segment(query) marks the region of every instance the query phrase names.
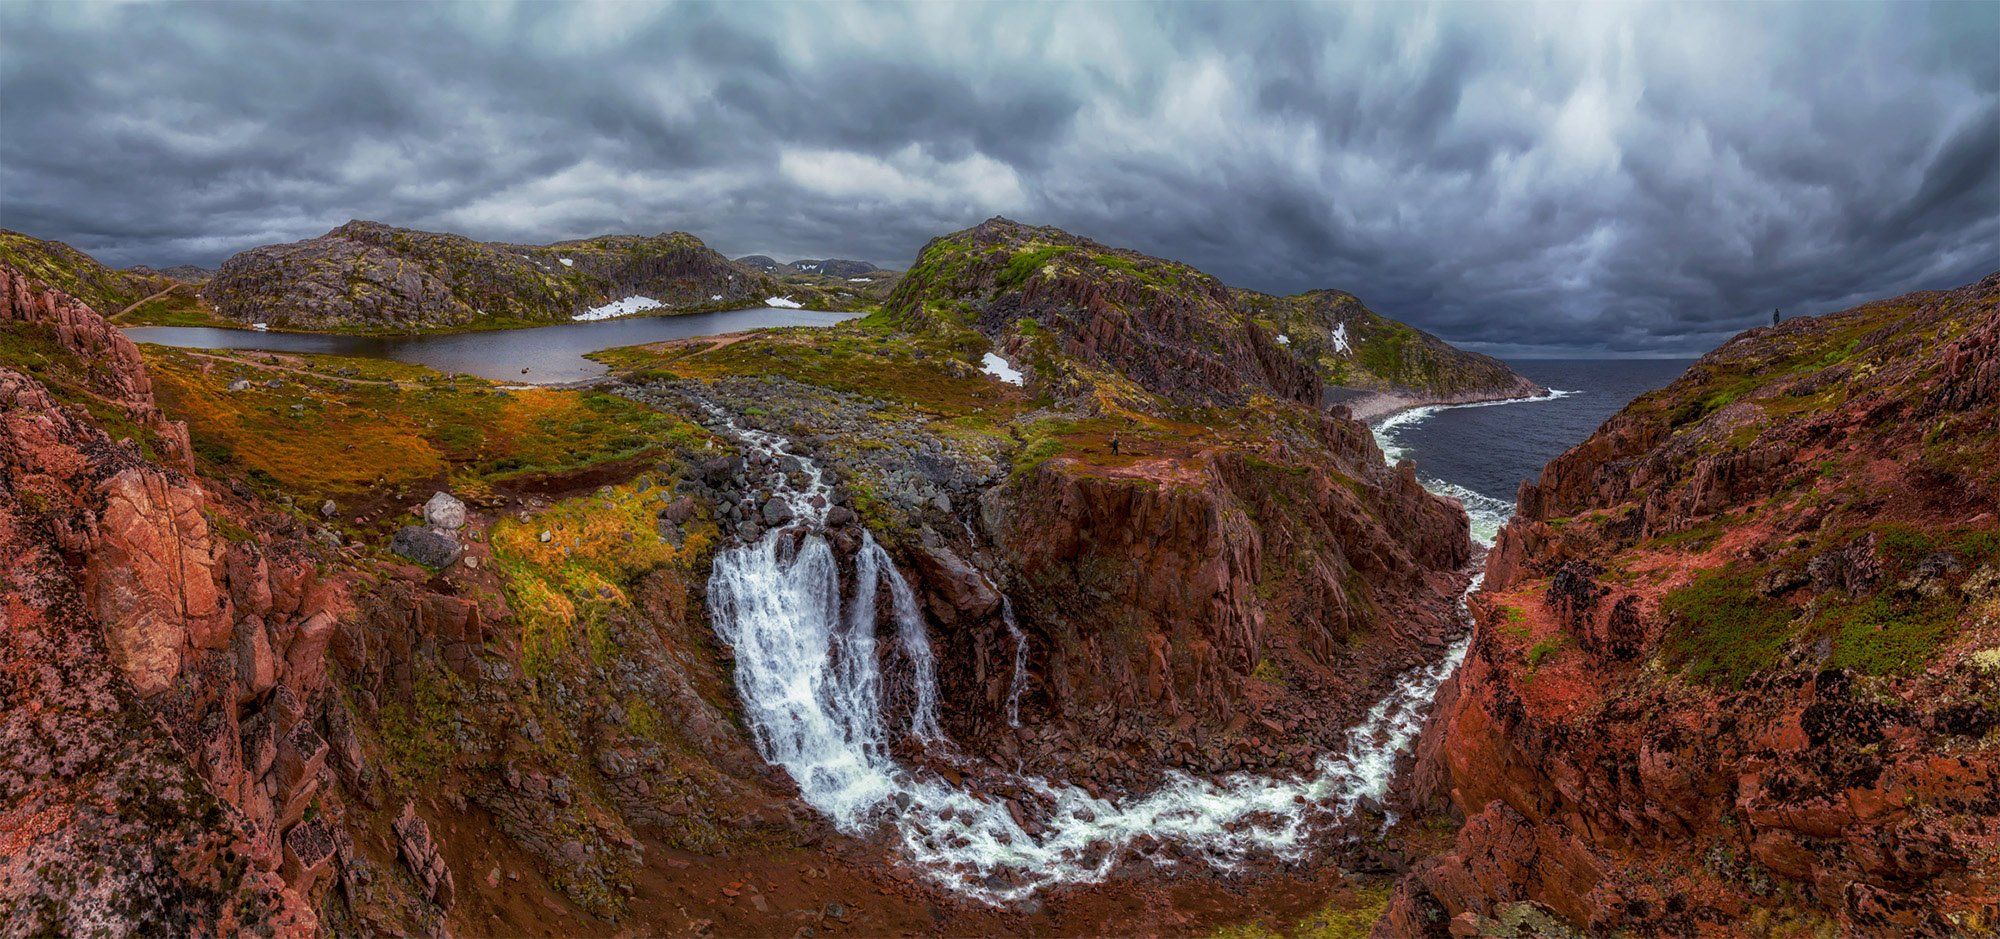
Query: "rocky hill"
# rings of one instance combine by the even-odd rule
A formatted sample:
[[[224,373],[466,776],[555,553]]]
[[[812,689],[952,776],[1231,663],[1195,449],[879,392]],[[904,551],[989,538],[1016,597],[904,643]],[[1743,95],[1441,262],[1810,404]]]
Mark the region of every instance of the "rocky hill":
[[[804,259],[782,264],[769,256],[751,255],[734,259],[736,263],[766,273],[779,275],[790,274],[805,274],[839,278],[860,277],[884,270],[870,262],[839,259]]]
[[[0,262],[37,282],[67,294],[125,325],[202,325],[215,320],[193,285],[207,275],[192,276],[199,268],[175,268],[165,272],[142,267],[121,270],[108,267],[87,254],[61,242],[47,241],[14,231],[0,230]]]
[[[1419,794],[1463,817],[1454,845],[1407,878],[1379,935],[1644,934],[1980,936],[2000,925],[2000,520],[2000,274],[1955,291],[1914,294],[1742,334],[1703,359],[1670,387],[1640,398],[1521,489],[1518,516],[1502,533],[1489,561],[1471,654],[1426,731]]]
[[[1120,394],[1121,379],[1179,402],[1242,401],[1255,393],[1295,402],[1320,403],[1339,387],[1394,393],[1413,403],[1524,396],[1545,391],[1496,360],[1458,350],[1422,332],[1371,313],[1350,295],[1325,290],[1283,298],[1234,289],[1186,265],[1104,245],[1052,228],[1037,228],[999,218],[928,243],[884,308],[909,328],[973,332],[964,342],[991,344],[1034,380],[1066,397]]]
[[[868,262],[840,259],[803,259],[792,262],[785,266],[790,272],[843,278],[863,276],[881,271],[880,267]]]
[[[565,321],[587,310],[629,297],[645,297],[669,312],[738,308],[790,293],[772,279],[737,266],[686,232],[650,236],[609,236],[538,246],[480,242],[458,235],[400,229],[374,222],[354,221],[312,240],[255,248],[229,258],[203,288],[203,294],[223,316],[238,322],[265,322],[278,327],[363,329],[493,328]]]

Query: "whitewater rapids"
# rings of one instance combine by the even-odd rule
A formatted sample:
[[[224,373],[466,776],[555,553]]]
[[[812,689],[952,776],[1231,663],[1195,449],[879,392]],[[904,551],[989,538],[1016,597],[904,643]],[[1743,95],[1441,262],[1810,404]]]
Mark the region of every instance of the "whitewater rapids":
[[[929,770],[901,765],[892,755],[892,743],[907,739],[947,759],[959,758],[938,724],[936,664],[911,588],[873,537],[865,533],[855,558],[851,595],[843,597],[835,552],[820,532],[834,493],[818,466],[789,450],[785,439],[723,421],[723,429],[743,442],[775,495],[793,508],[793,522],[717,554],[709,586],[715,630],[735,651],[737,685],[758,751],[794,779],[804,800],[844,831],[858,836],[887,828],[901,852],[924,876],[953,891],[996,905],[1020,901],[1047,887],[1102,881],[1124,859],[1143,855],[1164,866],[1191,855],[1225,870],[1256,856],[1301,857],[1310,832],[1350,817],[1359,807],[1385,797],[1399,755],[1411,745],[1440,683],[1454,671],[1466,651],[1462,640],[1434,663],[1408,672],[1348,735],[1342,751],[1322,756],[1309,776],[1287,778],[1239,773],[1213,782],[1174,772],[1151,794],[1126,800],[1100,799],[1077,787],[1023,774],[1002,774],[1002,784],[1023,794],[1016,804],[1032,804],[1032,829],[1024,826],[1006,800],[956,787]],[[884,706],[883,662],[908,675],[913,701],[895,727]],[[885,605],[896,632],[884,647],[874,627]],[[1010,720],[1025,664],[1017,654],[1016,688],[1010,689]]]

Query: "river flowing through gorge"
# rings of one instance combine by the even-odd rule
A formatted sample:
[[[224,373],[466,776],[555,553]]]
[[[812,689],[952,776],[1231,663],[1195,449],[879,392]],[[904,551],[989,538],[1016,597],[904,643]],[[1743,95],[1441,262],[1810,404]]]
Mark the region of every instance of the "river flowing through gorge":
[[[929,768],[896,758],[897,747],[914,747],[930,763],[970,765],[940,728],[935,658],[910,585],[872,535],[864,534],[851,560],[854,574],[844,595],[836,550],[822,530],[835,494],[822,469],[777,436],[717,416],[717,428],[737,439],[775,497],[790,507],[791,521],[717,554],[708,592],[715,630],[734,650],[738,691],[759,752],[795,780],[802,799],[849,835],[887,830],[903,856],[924,876],[950,890],[995,905],[1022,901],[1049,887],[1103,881],[1124,861],[1144,857],[1164,867],[1196,860],[1226,870],[1258,856],[1297,858],[1311,833],[1327,829],[1387,795],[1398,756],[1413,742],[1439,685],[1455,670],[1466,649],[1462,639],[1436,661],[1406,673],[1347,735],[1342,749],[1319,757],[1312,773],[1290,778],[1239,773],[1211,781],[1172,771],[1151,794],[1102,799],[1079,787],[1040,777],[981,766],[982,791],[954,784]],[[908,701],[891,708],[884,668],[893,669]],[[1025,677],[1025,655],[1016,655],[1010,721]],[[885,612],[894,636],[876,635]]]

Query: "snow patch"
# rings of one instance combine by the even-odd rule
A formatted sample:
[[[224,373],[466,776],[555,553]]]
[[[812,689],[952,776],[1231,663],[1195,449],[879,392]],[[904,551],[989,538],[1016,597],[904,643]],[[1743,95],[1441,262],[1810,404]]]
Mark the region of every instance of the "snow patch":
[[[864,277],[854,277],[846,279],[851,283],[864,283],[869,281],[871,279]]]
[[[765,304],[770,307],[794,309],[802,309],[804,305],[787,297],[778,297],[774,296],[765,298]]]
[[[992,352],[988,352],[983,356],[982,367],[984,372],[1002,381],[1018,386],[1023,384],[1022,374],[1004,358]]]
[[[1279,334],[1276,338],[1276,342],[1281,345],[1289,346],[1291,342],[1288,335],[1284,334]]]
[[[1348,353],[1351,347],[1347,338],[1345,323],[1341,323],[1336,326],[1331,338],[1336,351],[1342,353]]]
[[[559,259],[561,264],[566,267],[573,267],[574,263],[573,259],[565,257]]]
[[[589,321],[609,319],[660,307],[661,303],[649,297],[634,295],[575,314],[572,319],[578,321]]]

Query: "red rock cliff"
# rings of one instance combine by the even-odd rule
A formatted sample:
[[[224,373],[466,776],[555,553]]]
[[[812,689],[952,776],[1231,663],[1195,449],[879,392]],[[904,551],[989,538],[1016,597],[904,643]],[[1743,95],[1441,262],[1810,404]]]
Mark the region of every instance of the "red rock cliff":
[[[2000,760],[1991,744],[2000,726],[2000,431],[2000,274],[1956,291],[1918,294],[1744,334],[1705,358],[1670,388],[1640,398],[1522,490],[1519,513],[1493,551],[1471,654],[1428,729],[1420,778],[1465,819],[1453,847],[1407,876],[1378,935],[1500,934],[1527,917],[1552,916],[1587,934],[1775,935],[1822,930],[1854,935],[1975,935],[2000,922]]]
[[[323,651],[343,601],[300,546],[277,536],[221,537],[212,522],[238,514],[178,469],[146,460],[134,442],[114,442],[83,415],[91,402],[109,404],[160,432],[180,429],[161,418],[135,347],[85,305],[0,269],[0,312],[26,327],[52,330],[60,347],[75,355],[93,381],[67,388],[68,403],[24,373],[0,367],[0,547],[15,560],[6,597],[9,652],[0,661],[18,680],[5,683],[6,830],[10,848],[0,895],[16,912],[9,921],[65,930],[92,923],[114,932],[180,930],[220,933],[255,927],[308,935],[317,928],[313,905],[340,842],[324,816],[309,821],[326,746],[304,717],[325,678]],[[162,434],[185,459],[185,435]]]

